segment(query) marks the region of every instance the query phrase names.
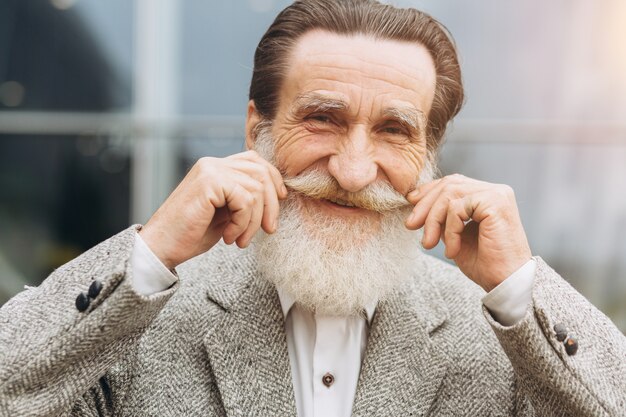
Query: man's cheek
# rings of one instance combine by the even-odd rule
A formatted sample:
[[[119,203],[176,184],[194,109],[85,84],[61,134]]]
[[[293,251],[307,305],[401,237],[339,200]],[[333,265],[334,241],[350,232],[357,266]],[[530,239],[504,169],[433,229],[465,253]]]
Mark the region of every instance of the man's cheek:
[[[276,149],[277,161],[281,172],[290,176],[294,176],[331,155],[333,147],[330,140],[310,132],[303,128],[297,128],[287,132],[276,140]]]
[[[424,169],[429,170],[428,159],[420,152],[414,150],[410,150],[406,149],[388,149],[380,153],[380,165],[387,179],[394,189],[404,196],[414,189]]]

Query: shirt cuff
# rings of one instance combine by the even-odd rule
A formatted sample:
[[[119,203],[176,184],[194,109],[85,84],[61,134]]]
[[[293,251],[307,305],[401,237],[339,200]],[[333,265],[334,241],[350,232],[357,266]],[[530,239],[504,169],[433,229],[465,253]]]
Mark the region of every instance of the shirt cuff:
[[[131,283],[133,287],[138,293],[146,296],[154,294],[165,290],[175,283],[177,279],[176,275],[165,266],[151,250],[138,233],[135,233],[135,240],[131,258],[132,279]]]
[[[531,259],[511,275],[483,297],[482,302],[489,311],[495,320],[504,326],[512,326],[521,320],[525,315],[532,298],[532,288],[537,267],[535,259]]]

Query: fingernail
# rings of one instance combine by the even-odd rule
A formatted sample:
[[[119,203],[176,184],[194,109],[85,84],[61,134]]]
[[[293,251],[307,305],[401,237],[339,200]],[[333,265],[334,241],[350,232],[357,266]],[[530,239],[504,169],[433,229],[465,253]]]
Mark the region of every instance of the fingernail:
[[[283,195],[287,195],[288,192],[287,189],[284,184],[283,184],[281,188],[282,188],[282,191]]]
[[[278,219],[275,219],[273,225],[273,230],[274,232],[277,231],[278,225]]]

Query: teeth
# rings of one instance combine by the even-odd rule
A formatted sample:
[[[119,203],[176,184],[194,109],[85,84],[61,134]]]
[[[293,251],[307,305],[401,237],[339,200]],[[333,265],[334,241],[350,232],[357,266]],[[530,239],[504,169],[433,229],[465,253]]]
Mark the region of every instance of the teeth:
[[[329,198],[328,200],[334,203],[342,206],[353,207],[354,207],[354,204],[353,204],[341,199]]]

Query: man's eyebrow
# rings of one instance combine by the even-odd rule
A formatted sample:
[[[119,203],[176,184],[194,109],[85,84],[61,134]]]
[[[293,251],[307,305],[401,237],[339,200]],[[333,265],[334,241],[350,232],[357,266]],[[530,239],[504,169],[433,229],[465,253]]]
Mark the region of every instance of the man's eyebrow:
[[[408,128],[418,132],[421,137],[425,134],[426,118],[423,112],[413,107],[389,107],[384,109],[383,114],[386,117],[392,118],[406,126]]]
[[[349,106],[345,101],[338,98],[318,93],[305,93],[298,96],[293,103],[292,110],[293,114],[300,114],[304,112],[347,111]],[[388,107],[383,110],[384,117],[391,118],[406,126],[409,129],[418,133],[420,137],[424,136],[426,124],[426,118],[423,112],[411,106],[404,106],[400,107]]]
[[[305,111],[316,112],[323,112],[332,110],[339,111],[344,111],[348,110],[348,104],[344,101],[340,99],[322,94],[316,93],[307,93],[298,96],[294,102],[292,109],[293,113],[297,114]]]

